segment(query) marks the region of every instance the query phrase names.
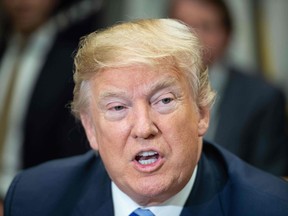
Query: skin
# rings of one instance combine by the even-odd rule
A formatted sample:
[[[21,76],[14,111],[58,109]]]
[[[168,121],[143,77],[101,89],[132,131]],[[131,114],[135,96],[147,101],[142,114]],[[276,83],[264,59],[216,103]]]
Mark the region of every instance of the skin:
[[[227,30],[224,26],[222,22],[222,18],[221,14],[217,8],[211,4],[203,3],[198,1],[182,0],[175,0],[171,13],[171,17],[183,21],[191,27],[195,29],[203,45],[208,49],[204,56],[204,61],[207,65],[211,65],[217,60],[222,58],[227,48],[230,39],[230,35]]]
[[[2,0],[2,4],[10,19],[13,27],[15,31],[20,32],[24,36],[28,36],[49,19],[53,11],[58,3],[58,0]]]
[[[184,76],[176,71],[163,69],[155,70],[142,66],[130,66],[132,67],[109,69],[98,73],[91,82],[92,97],[88,113],[80,114],[89,141],[92,148],[99,151],[100,155],[111,178],[120,189],[140,205],[147,206],[162,203],[177,193],[187,184],[200,157],[202,146],[202,138],[207,129],[209,121],[209,111],[205,109],[199,111],[192,97],[189,86]],[[155,163],[148,165],[140,165],[134,158],[140,152],[150,150],[158,152],[160,156]]]

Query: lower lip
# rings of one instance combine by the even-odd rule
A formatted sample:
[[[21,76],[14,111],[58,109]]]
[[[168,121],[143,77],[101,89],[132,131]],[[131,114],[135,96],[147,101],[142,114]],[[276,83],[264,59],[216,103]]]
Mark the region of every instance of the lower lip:
[[[144,172],[148,173],[153,172],[157,170],[163,165],[164,161],[164,159],[159,156],[159,158],[154,162],[150,164],[144,165],[140,164],[138,161],[134,160],[133,159],[133,164],[136,170],[141,171],[139,172]]]

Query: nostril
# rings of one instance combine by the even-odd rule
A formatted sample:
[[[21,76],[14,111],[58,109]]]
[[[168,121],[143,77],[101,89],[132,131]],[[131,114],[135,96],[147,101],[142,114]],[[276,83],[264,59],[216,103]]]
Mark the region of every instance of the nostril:
[[[151,139],[155,137],[155,135],[154,134],[150,134],[150,135],[143,139]]]
[[[133,138],[137,139],[140,138],[146,140],[150,140],[154,138],[155,138],[156,134],[150,133],[149,134],[147,133],[148,134],[142,133],[141,134],[137,133],[139,134],[134,134]]]
[[[139,107],[139,109],[136,109],[134,113],[132,120],[131,118],[132,126],[131,135],[135,138],[150,139],[154,137],[158,133],[158,129],[153,119],[153,116],[149,112],[148,108],[143,108],[143,106]]]
[[[134,138],[150,139],[154,138],[157,134],[159,130],[158,129],[154,124],[149,124],[151,125],[141,126],[139,127],[135,126],[132,130],[132,134]]]

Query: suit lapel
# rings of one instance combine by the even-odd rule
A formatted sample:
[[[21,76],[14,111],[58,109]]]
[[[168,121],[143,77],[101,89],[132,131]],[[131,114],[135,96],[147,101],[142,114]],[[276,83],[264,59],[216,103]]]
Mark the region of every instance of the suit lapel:
[[[25,168],[59,157],[67,156],[73,152],[74,141],[70,142],[69,150],[65,150],[67,142],[64,136],[68,136],[68,126],[66,126],[68,117],[73,123],[73,117],[69,118],[70,116],[69,110],[66,106],[73,97],[73,93],[72,95],[74,85],[72,80],[73,60],[71,57],[74,47],[58,39],[57,39],[45,58],[34,87],[32,93],[26,115],[25,114],[24,130],[23,165]],[[39,155],[39,157],[35,157],[35,155]]]
[[[87,181],[87,186],[81,197],[82,197],[76,206],[72,216],[96,216],[98,215],[113,216],[114,214],[111,186],[111,181],[101,160],[99,164],[98,162],[94,167],[92,176],[88,182]]]
[[[202,155],[198,165],[198,170],[195,182],[192,190],[185,204],[181,213],[181,216],[191,215],[200,216],[216,215],[218,216],[225,215],[225,207],[230,205],[227,203],[223,203],[223,196],[225,196],[225,187],[227,184],[228,179],[226,170],[227,170],[226,164],[221,155],[212,145],[209,145],[204,142]],[[98,215],[113,216],[114,212],[111,187],[111,181],[107,173],[101,160],[98,158],[91,168],[91,170],[87,170],[91,175],[85,183],[86,185],[82,194],[79,194],[80,198],[78,204],[77,202],[71,216],[96,216]]]
[[[201,216],[215,215],[219,216],[224,215],[223,206],[221,202],[220,195],[223,190],[227,180],[225,170],[225,166],[222,162],[222,158],[216,156],[217,158],[213,155],[220,155],[211,152],[215,150],[209,146],[204,144],[204,148],[203,153],[200,160],[198,164],[198,170],[195,182],[192,190],[185,204],[181,213],[181,216],[186,216],[190,215]]]

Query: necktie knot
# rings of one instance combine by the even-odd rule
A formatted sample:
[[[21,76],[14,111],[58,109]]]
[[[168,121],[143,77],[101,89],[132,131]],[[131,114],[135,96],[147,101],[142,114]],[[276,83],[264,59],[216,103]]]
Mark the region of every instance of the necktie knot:
[[[148,209],[143,209],[139,208],[137,209],[130,214],[129,216],[156,216]]]

